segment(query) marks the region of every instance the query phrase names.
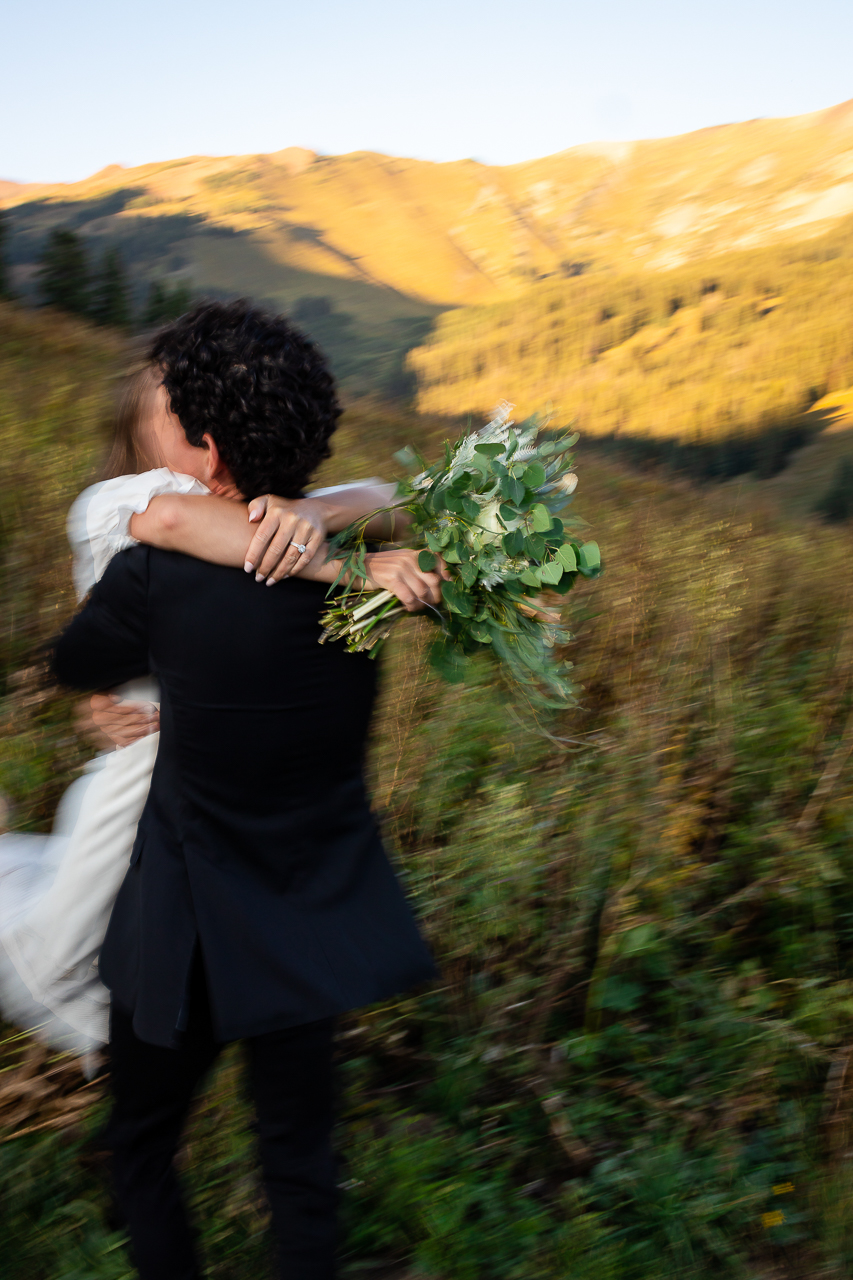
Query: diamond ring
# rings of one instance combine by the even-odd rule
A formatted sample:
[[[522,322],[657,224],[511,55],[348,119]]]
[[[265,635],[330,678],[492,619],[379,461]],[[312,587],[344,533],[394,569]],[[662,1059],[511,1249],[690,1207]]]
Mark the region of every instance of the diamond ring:
[[[302,544],[298,543],[293,543],[295,547],[300,554],[305,554],[306,550],[306,546]]]

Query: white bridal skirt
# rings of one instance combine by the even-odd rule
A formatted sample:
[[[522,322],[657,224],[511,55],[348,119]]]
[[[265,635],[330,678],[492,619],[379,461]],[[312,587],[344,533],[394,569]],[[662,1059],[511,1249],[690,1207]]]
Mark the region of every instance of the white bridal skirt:
[[[7,1022],[31,1030],[56,1047],[86,1055],[108,1040],[109,994],[98,977],[98,957],[117,892],[127,869],[139,818],[146,802],[160,734],[152,734],[125,748],[118,748],[94,758],[61,798],[51,835],[11,833],[0,836],[0,1011]],[[157,701],[160,694],[152,680],[140,680],[121,687],[121,697],[136,701]]]

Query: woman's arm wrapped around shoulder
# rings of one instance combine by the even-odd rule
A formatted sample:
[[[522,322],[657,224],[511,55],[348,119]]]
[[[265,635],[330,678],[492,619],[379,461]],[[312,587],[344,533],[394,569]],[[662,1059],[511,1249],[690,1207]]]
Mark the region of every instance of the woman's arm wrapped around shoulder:
[[[248,504],[215,495],[206,496],[203,501],[196,495],[172,492],[153,497],[145,510],[133,515],[129,529],[133,539],[167,550],[177,550],[221,565],[240,566],[270,586],[288,575],[302,575],[325,542],[326,535],[344,528],[353,520],[393,501],[394,486],[371,483],[363,485],[343,486],[301,499],[284,499],[271,494],[259,496]],[[386,510],[368,528],[372,536],[389,537],[394,531],[395,519],[401,532],[404,518]]]
[[[180,551],[213,563],[245,568],[254,534],[253,525],[248,522],[245,504],[217,496],[204,497],[163,495],[141,516],[134,517],[131,528],[135,536],[162,549]],[[425,573],[418,567],[416,551],[402,549],[368,553],[365,560],[369,573],[368,587],[379,587],[392,591],[410,611],[441,603],[440,580],[447,573],[442,564],[436,571]],[[265,578],[268,586],[288,575],[332,584],[341,568],[340,561],[326,561],[327,545],[324,539],[312,538],[305,555],[297,554],[296,569],[288,573],[278,569]],[[299,535],[305,536],[301,525],[297,525]]]

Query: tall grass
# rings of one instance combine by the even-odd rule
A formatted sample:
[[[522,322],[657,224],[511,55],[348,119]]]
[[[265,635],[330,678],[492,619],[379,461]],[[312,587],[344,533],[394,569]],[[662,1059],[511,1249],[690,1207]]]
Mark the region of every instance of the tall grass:
[[[850,1162],[853,1031],[853,781],[848,760],[853,741],[853,578],[846,532],[820,523],[790,524],[767,502],[631,471],[596,455],[582,471],[577,503],[605,552],[606,575],[568,598],[580,709],[544,720],[500,690],[487,663],[473,666],[465,686],[449,688],[430,675],[424,658],[430,623],[407,622],[389,645],[370,761],[370,783],[386,837],[442,968],[436,986],[345,1019],[339,1039],[344,1272],[503,1280],[644,1280],[653,1277],[853,1275]],[[0,1252],[13,1278],[122,1277],[130,1274],[88,1141],[101,1102],[76,1130],[19,1137],[0,1145]],[[261,1195],[239,1049],[231,1049],[198,1104],[181,1158],[212,1277],[270,1275]],[[75,747],[62,745],[63,705],[32,676],[9,685],[0,773],[26,822],[48,820],[51,778],[64,783]],[[440,425],[362,404],[345,419],[332,474],[388,473],[390,448],[422,433],[434,444]],[[37,610],[31,642],[67,607],[58,598],[56,611]],[[62,566],[64,553],[51,543],[43,559]],[[30,419],[20,417],[18,432],[33,439]]]

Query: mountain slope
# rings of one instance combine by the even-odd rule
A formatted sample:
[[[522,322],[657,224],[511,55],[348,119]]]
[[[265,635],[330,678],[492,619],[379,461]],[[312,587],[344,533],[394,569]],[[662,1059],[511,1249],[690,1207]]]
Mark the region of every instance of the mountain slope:
[[[853,101],[808,116],[730,124],[668,139],[587,145],[515,166],[486,166],[470,160],[439,164],[362,152],[330,158],[292,147],[270,155],[188,158],[126,170],[114,165],[78,184],[37,187],[2,184],[0,198],[26,242],[17,252],[22,283],[38,237],[49,223],[73,218],[95,239],[141,236],[173,245],[202,283],[224,287],[241,263],[233,238],[249,239],[273,297],[316,286],[303,278],[291,285],[286,270],[388,290],[436,306],[478,303],[513,294],[535,277],[578,271],[585,266],[666,268],[721,252],[816,235],[853,211]],[[196,243],[203,230],[220,232],[200,250]]]
[[[853,101],[809,116],[727,125],[669,139],[587,145],[515,166],[487,166],[468,159],[443,165],[364,152],[329,158],[296,147],[268,155],[185,158],[126,170],[114,165],[77,184],[36,186],[0,182],[0,204],[9,211],[12,284],[25,296],[35,296],[37,262],[51,227],[69,226],[81,231],[96,261],[106,247],[118,246],[129,268],[138,307],[150,282],[189,279],[196,291],[221,296],[247,294],[294,314],[330,354],[336,372],[350,392],[409,393],[413,379],[404,367],[407,353],[423,341],[438,313],[451,307],[481,307],[520,300],[541,280],[572,285],[576,279],[646,278],[721,256],[822,237],[853,211]],[[533,388],[540,401],[550,388]]]
[[[440,318],[428,342],[410,354],[409,361],[418,379],[420,408],[433,413],[487,413],[500,399],[512,399],[520,416],[552,408],[560,420],[574,419],[586,434],[677,439],[701,444],[789,427],[819,396],[849,387],[853,379],[853,217],[840,226],[808,244],[744,250],[658,273],[634,269],[632,274],[591,273],[575,279],[538,281],[515,299],[447,313]]]

